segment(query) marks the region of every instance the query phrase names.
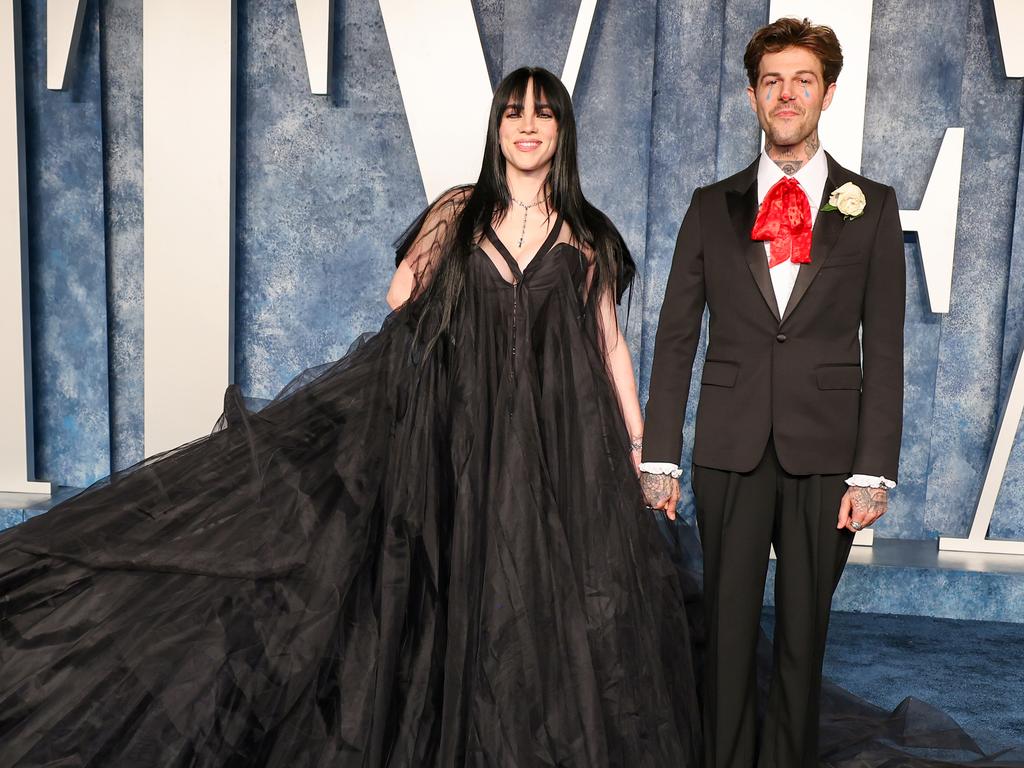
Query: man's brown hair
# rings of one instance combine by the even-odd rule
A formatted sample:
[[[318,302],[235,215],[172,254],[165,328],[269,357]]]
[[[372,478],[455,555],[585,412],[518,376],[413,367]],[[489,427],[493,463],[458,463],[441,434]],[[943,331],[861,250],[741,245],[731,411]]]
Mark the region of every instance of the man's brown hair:
[[[747,45],[744,55],[744,62],[751,88],[756,88],[761,60],[766,53],[775,53],[792,46],[798,46],[809,50],[816,55],[821,63],[826,87],[837,80],[843,65],[843,58],[841,46],[833,30],[827,26],[813,24],[806,18],[802,20],[790,17],[783,17],[757,30]]]

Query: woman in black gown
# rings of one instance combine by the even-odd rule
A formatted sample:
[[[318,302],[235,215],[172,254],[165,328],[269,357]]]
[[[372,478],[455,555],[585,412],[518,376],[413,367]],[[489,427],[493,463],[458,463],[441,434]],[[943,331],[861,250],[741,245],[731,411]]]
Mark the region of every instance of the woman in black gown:
[[[339,362],[308,372],[257,413],[247,410],[236,388],[229,388],[219,429],[210,436],[140,464],[0,536],[0,766],[580,766],[695,766],[699,745],[694,678],[682,590],[640,493],[630,444],[642,428],[629,355],[615,320],[614,304],[633,277],[633,264],[618,232],[580,193],[571,100],[557,78],[542,69],[521,69],[500,83],[492,106],[483,168],[477,185],[448,191],[417,220],[402,239],[389,301],[400,308]]]

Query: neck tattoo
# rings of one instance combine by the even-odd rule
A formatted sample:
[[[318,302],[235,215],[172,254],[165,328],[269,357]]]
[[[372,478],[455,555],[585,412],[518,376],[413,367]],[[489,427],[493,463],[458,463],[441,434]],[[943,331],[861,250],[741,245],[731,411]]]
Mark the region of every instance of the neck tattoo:
[[[780,147],[766,141],[765,150],[768,155],[780,168],[787,176],[794,176],[806,162],[815,155],[820,145],[817,130],[803,141],[803,155],[801,159],[798,145]]]
[[[523,219],[520,237],[518,243],[518,247],[521,248],[525,238],[528,210],[542,202],[543,198],[529,204],[527,204],[513,197],[510,199],[518,205],[523,208]]]

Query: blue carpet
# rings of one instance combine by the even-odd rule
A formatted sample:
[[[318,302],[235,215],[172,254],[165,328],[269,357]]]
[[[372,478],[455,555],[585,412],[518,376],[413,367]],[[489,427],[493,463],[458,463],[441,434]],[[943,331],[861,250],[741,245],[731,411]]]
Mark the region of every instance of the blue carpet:
[[[827,677],[851,692],[889,711],[910,695],[948,713],[989,752],[1024,744],[1024,626],[1019,624],[862,613],[833,612],[824,669]],[[770,634],[774,623],[774,610],[766,607],[763,618],[766,631]]]

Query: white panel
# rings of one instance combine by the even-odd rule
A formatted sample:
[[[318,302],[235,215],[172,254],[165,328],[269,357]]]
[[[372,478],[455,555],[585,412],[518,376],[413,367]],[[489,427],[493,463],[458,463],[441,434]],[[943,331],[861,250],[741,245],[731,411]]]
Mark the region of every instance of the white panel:
[[[983,536],[979,538],[963,538],[939,537],[939,549],[945,551],[972,552],[988,554],[1019,555],[1024,555],[1024,541],[1002,540],[988,539]]]
[[[426,194],[430,200],[451,186],[476,181],[480,171],[492,92],[471,0],[380,0],[380,6]]]
[[[966,539],[960,538],[940,537],[939,549],[946,550],[1024,555],[1024,541],[987,540],[988,531],[994,512],[999,492],[1012,451],[1016,434],[1024,414],[1024,348],[1022,348],[1005,408],[1002,414],[989,460],[970,533]]]
[[[570,95],[574,93],[575,86],[581,66],[596,7],[597,0],[581,0],[573,32],[562,73],[561,79]]]
[[[327,94],[331,54],[332,0],[295,0],[297,9],[311,92],[315,94]]]
[[[46,0],[46,20],[47,36],[46,40],[47,74],[47,88],[53,90],[62,90],[68,86],[71,73],[70,65],[77,53],[86,3],[86,0]]]
[[[854,540],[853,544],[856,546],[873,546],[875,530],[871,527],[858,531],[854,536]]]
[[[232,377],[232,344],[233,180],[235,8],[233,0],[146,0],[143,10],[144,159],[145,417],[145,451],[148,456],[210,432],[222,408],[224,390]]]
[[[830,26],[836,33],[843,50],[844,64],[831,105],[822,115],[818,130],[822,145],[843,166],[859,174],[861,168],[872,8],[872,0],[850,0],[844,3],[824,3],[819,0],[771,0],[769,17],[773,20],[786,16],[811,19],[812,23]]]
[[[964,137],[964,128],[947,128],[919,211],[901,211],[901,221],[904,231],[917,231],[924,272],[931,309],[933,313],[948,313],[950,304]]]
[[[1007,77],[1024,77],[1024,0],[994,0],[994,6],[1005,72]]]
[[[28,481],[33,475],[33,447],[31,370],[26,231],[24,131],[22,92],[20,1],[0,2],[0,359],[5,363],[0,379],[0,491],[50,494],[51,484]]]

